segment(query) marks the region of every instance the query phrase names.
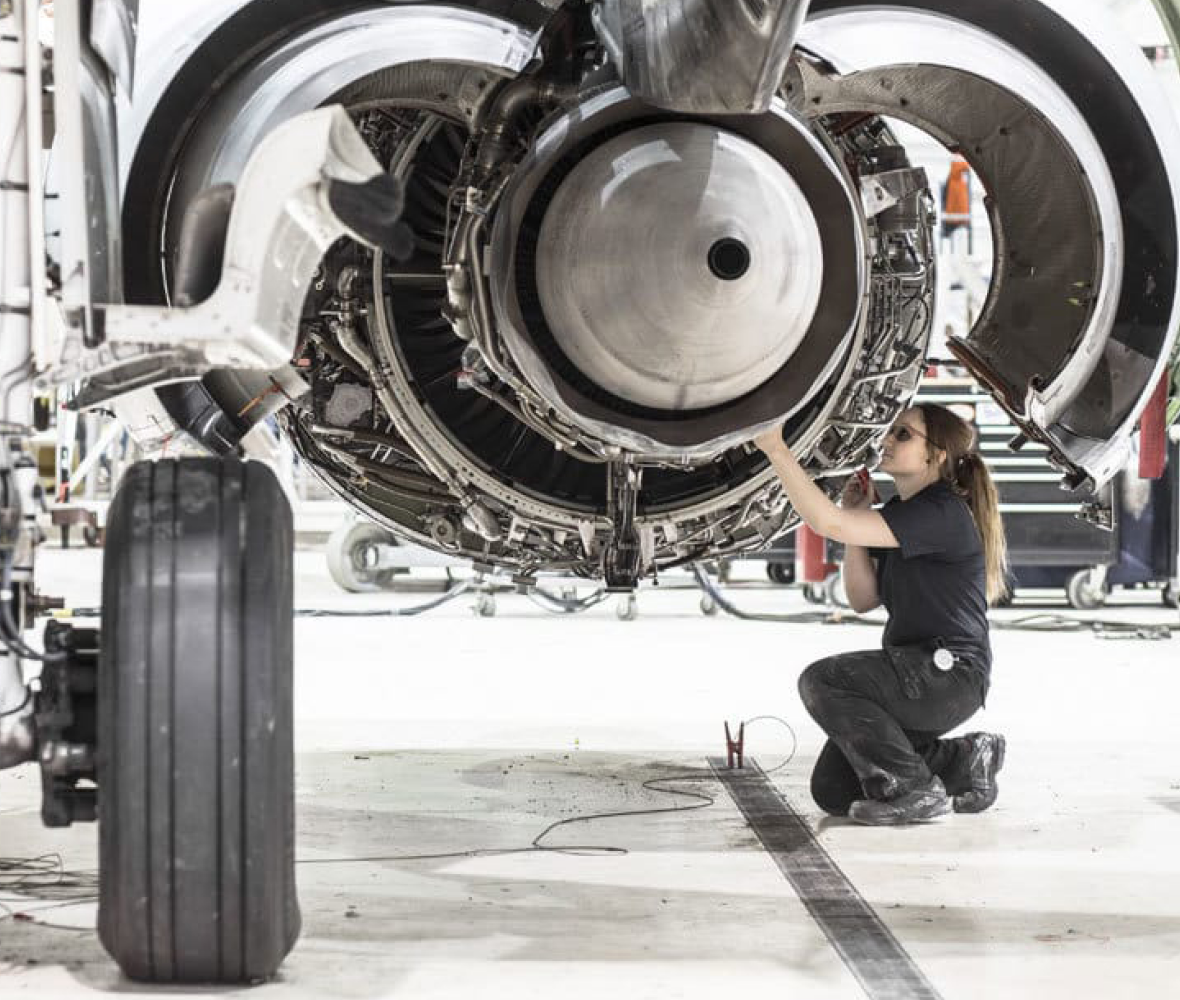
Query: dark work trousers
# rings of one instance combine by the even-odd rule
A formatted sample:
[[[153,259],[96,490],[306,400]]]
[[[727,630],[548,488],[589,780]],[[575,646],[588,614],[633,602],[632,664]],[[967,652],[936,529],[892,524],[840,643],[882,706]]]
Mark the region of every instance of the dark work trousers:
[[[968,763],[970,744],[964,739],[940,740],[942,735],[963,723],[978,711],[984,698],[980,679],[960,664],[948,672],[937,669],[927,656],[917,665],[898,667],[882,649],[837,654],[809,665],[799,677],[799,691],[806,709],[829,737],[816,763],[811,782],[812,795],[818,805],[832,815],[846,815],[853,800],[867,798],[890,800],[930,781],[932,775],[939,776],[951,796],[970,790]]]

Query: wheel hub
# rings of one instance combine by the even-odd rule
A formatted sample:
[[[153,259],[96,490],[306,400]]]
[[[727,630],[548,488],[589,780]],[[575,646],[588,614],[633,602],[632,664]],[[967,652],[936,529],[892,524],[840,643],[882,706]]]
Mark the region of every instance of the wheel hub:
[[[36,705],[37,755],[42,777],[42,820],[47,827],[69,826],[74,822],[95,821],[97,813],[96,770],[97,726],[97,678],[100,641],[98,630],[78,628],[51,620],[45,628],[44,647],[55,659],[43,667]]]

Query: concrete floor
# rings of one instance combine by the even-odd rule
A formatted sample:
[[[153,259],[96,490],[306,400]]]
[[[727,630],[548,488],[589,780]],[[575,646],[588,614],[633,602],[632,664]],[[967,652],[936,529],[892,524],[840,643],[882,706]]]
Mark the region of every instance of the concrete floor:
[[[301,618],[296,625],[299,875],[305,932],[277,981],[250,994],[367,997],[699,997],[729,995],[854,998],[866,995],[718,784],[691,782],[717,797],[706,809],[577,824],[556,830],[546,843],[621,847],[627,854],[535,852],[410,861],[401,855],[525,846],[551,822],[586,813],[693,804],[640,788],[648,778],[704,770],[706,756],[722,753],[721,723],[773,712],[798,733],[798,754],[771,779],[944,998],[1172,996],[1180,977],[1180,791],[1180,673],[1173,641],[1102,640],[1089,633],[996,632],[994,684],[988,710],[965,726],[1006,732],[1010,751],[998,803],[989,813],[906,830],[869,829],[821,819],[807,796],[807,777],[823,736],[802,710],[793,687],[800,668],[824,654],[879,645],[878,627],[755,623],[700,615],[695,591],[643,592],[637,622],[618,622],[610,603],[577,617],[557,618],[516,595],[501,596],[496,618],[476,619],[464,599],[417,619]],[[0,893],[0,902],[57,926],[0,918],[0,997],[144,992],[120,976],[93,936],[93,903],[36,911],[55,902]],[[95,829],[42,830],[37,774],[25,768],[0,774],[0,855],[13,858],[60,851],[67,868],[93,869]],[[80,606],[97,603],[98,553],[47,550],[42,563],[42,588]],[[406,603],[405,598],[343,596],[327,579],[318,553],[298,554],[297,605],[350,608]],[[782,760],[793,742],[784,728],[770,720],[747,728],[748,750],[768,768]],[[742,604],[762,610],[808,611],[798,592],[740,592]],[[1149,595],[1150,606],[1112,608],[1106,617],[1175,622]],[[1066,609],[1022,606],[997,617]]]

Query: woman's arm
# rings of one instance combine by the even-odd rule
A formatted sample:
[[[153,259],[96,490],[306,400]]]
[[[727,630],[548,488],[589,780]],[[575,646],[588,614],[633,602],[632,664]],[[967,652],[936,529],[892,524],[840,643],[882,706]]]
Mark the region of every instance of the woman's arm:
[[[782,483],[788,498],[805,523],[818,534],[844,544],[862,547],[895,548],[900,546],[884,518],[874,510],[843,510],[834,504],[811,479],[782,439],[781,427],[777,427],[755,439],[755,443],[769,458]]]
[[[873,610],[881,603],[877,585],[877,568],[868,550],[862,546],[845,545],[842,566],[844,587],[850,607],[857,613],[863,613]],[[870,478],[866,472],[862,475],[851,476],[845,485],[839,502],[840,510],[870,510],[876,497]]]
[[[842,573],[845,592],[852,610],[859,614],[873,610],[881,604],[876,579],[876,569],[867,549],[859,546],[845,545]]]

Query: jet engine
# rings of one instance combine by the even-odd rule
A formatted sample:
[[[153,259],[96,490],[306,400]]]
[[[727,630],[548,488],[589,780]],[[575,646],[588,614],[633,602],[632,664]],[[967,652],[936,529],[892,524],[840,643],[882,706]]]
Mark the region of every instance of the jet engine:
[[[405,201],[399,238],[379,251],[342,239],[325,256],[303,303],[290,364],[275,372],[221,369],[127,398],[133,425],[148,439],[182,428],[216,452],[232,449],[255,422],[274,413],[299,452],[343,498],[401,535],[529,580],[542,570],[576,573],[623,588],[666,567],[761,548],[798,522],[752,437],[777,423],[817,480],[834,494],[916,393],[930,344],[937,259],[934,195],[891,123],[917,125],[966,158],[985,188],[995,247],[992,284],[974,329],[950,348],[1030,437],[1045,444],[1068,489],[1097,489],[1119,469],[1138,416],[1170,357],[1177,324],[1177,126],[1143,56],[1078,4],[1044,0],[616,0],[354,5],[295,0],[210,8],[186,58],[141,73],[124,138],[123,274],[128,302],[199,301],[219,274],[215,238],[251,150],[285,119],[325,104],[341,104]]]

